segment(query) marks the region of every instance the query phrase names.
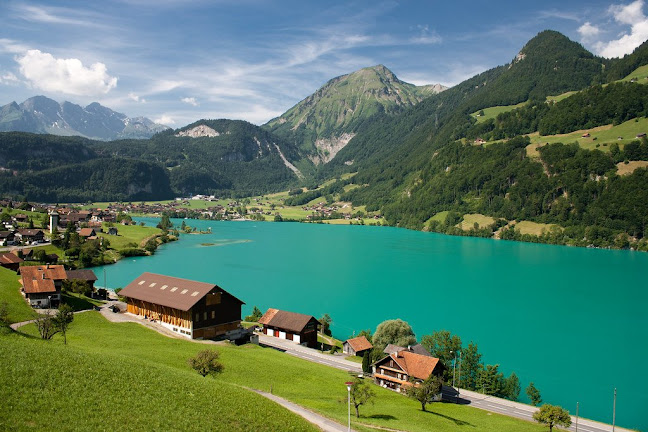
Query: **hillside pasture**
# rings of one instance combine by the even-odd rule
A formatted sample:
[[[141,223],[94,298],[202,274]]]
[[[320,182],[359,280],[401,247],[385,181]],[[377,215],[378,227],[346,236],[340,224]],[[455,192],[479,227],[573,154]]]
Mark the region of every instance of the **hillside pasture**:
[[[519,108],[527,104],[527,101],[513,105],[501,106],[496,106],[483,109],[484,115],[480,117],[479,112],[482,110],[474,112],[470,115],[477,120],[477,123],[481,123],[486,121],[492,119],[496,118],[498,114],[514,110],[514,109]]]
[[[192,413],[200,412],[205,421],[212,421],[213,425],[207,429],[230,426],[231,431],[246,425],[245,430],[307,430],[277,407],[272,408],[283,416],[275,418],[263,402],[232,391],[243,386],[273,393],[343,424],[347,421],[346,389],[344,382],[350,378],[346,372],[303,360],[272,349],[249,345],[239,346],[220,344],[214,346],[220,353],[225,368],[223,373],[214,379],[201,377],[187,367],[186,360],[208,345],[163,336],[136,323],[109,323],[97,311],[77,315],[68,333],[68,346],[63,350],[55,349],[62,346],[62,338],[57,335],[50,344],[43,343],[57,359],[59,352],[69,352],[80,360],[72,362],[65,356],[61,364],[75,364],[75,371],[62,373],[56,360],[56,379],[46,380],[43,386],[34,385],[34,392],[41,388],[49,389],[51,381],[57,382],[61,389],[66,388],[68,379],[82,381],[79,385],[72,383],[69,387],[69,395],[47,392],[46,397],[63,397],[62,403],[58,403],[54,425],[85,408],[81,402],[91,387],[94,400],[105,401],[104,405],[114,408],[113,402],[120,400],[120,407],[136,406],[147,413],[142,421],[150,420],[153,430],[160,420],[149,417],[170,418],[170,429],[187,430],[181,423],[183,415],[202,425],[203,419],[187,413],[187,408],[180,408],[177,417],[173,409],[189,399],[197,404]],[[421,412],[419,403],[395,392],[372,385],[377,395],[373,405],[361,407],[359,420],[352,416],[352,429],[368,431],[376,427],[410,431],[460,431],[465,430],[539,432],[545,429],[536,424],[453,403],[435,403],[428,406],[429,412]],[[33,411],[24,400],[35,396],[28,391],[11,410],[11,420],[24,425]],[[12,374],[19,370],[20,380],[4,381],[22,383],[29,369],[13,366],[18,355],[0,349],[0,365],[12,364]],[[221,403],[239,417],[238,422],[228,414],[215,421]],[[120,424],[127,424],[128,410],[121,410],[112,418]],[[21,391],[12,385],[0,392],[6,400]],[[85,374],[102,382],[100,389],[77,376]],[[256,429],[259,419],[266,419],[268,424]],[[35,326],[27,326],[26,331],[35,334]],[[138,418],[132,429],[143,426]],[[208,400],[211,408],[203,408],[202,402]],[[168,391],[160,386],[168,379]],[[160,396],[164,395],[165,404],[160,404]],[[0,412],[0,426],[5,415]],[[232,400],[219,397],[220,392]],[[105,414],[104,408],[99,407],[100,413]],[[31,347],[26,355],[33,355]],[[84,423],[92,419],[76,420]],[[29,343],[42,343],[33,339]],[[206,429],[197,426],[190,429]],[[113,365],[117,370],[106,366]]]
[[[478,228],[484,228],[489,226],[495,223],[495,219],[491,217],[480,214],[464,214],[462,222],[456,225],[464,231],[468,231],[475,228],[476,223]]]
[[[530,221],[520,221],[514,225],[515,229],[516,230],[523,234],[538,236],[542,235],[544,233],[548,233],[552,227],[559,225],[552,224],[548,224],[538,223]]]
[[[25,321],[32,319],[35,313],[32,308],[28,305],[26,301],[20,292],[21,285],[19,281],[19,276],[13,271],[0,266],[0,303],[6,302],[8,311],[8,319],[10,323]]]
[[[644,65],[639,67],[635,70],[619,81],[624,82],[629,82],[635,78],[638,84],[648,84],[648,65]]]
[[[617,174],[621,176],[628,175],[632,174],[636,169],[643,168],[648,168],[648,161],[630,161],[627,163],[623,162],[617,163]]]

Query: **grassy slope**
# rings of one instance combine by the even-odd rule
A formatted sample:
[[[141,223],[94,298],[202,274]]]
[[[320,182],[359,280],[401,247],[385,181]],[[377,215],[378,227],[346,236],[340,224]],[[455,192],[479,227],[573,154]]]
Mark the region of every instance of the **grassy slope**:
[[[518,104],[513,105],[501,106],[496,106],[483,109],[484,113],[484,116],[479,116],[479,111],[472,113],[471,116],[477,120],[477,123],[481,123],[487,121],[487,120],[496,118],[498,114],[505,112],[511,111],[514,109],[519,108],[527,104],[527,102],[523,102]]]
[[[118,229],[118,236],[107,235],[108,227],[105,223],[103,227],[104,232],[103,234],[99,234],[99,236],[106,238],[110,243],[111,248],[119,250],[129,247],[128,244],[133,243],[139,247],[141,242],[145,239],[154,235],[162,233],[160,229],[153,227],[133,225],[122,225],[118,224],[114,226]]]
[[[29,306],[20,293],[20,289],[19,276],[11,270],[0,267],[0,302],[5,301],[7,302],[10,322],[19,322],[28,320],[32,318],[34,313],[31,307]]]
[[[260,396],[218,379],[204,378],[187,368],[171,367],[162,363],[147,361],[137,357],[115,356],[106,351],[101,355],[73,345],[64,346],[58,341],[45,342],[0,330],[5,335],[0,335],[0,382],[11,384],[0,386],[0,397],[3,401],[3,408],[0,412],[0,430],[54,430],[58,431],[85,430],[220,430],[225,431],[238,430],[263,431],[286,430],[300,431],[317,430],[304,420]]]
[[[251,345],[238,347],[225,345],[218,347],[226,370],[216,381],[242,385],[267,391],[272,388],[274,393],[301,405],[319,412],[344,424],[346,420],[346,390],[344,384],[348,379],[348,373],[298,359],[271,349],[264,349]],[[109,323],[97,313],[90,312],[76,316],[68,336],[68,348],[78,350],[88,356],[105,359],[108,364],[124,365],[131,361],[150,366],[154,377],[159,370],[176,371],[178,377],[186,377],[187,383],[193,385],[202,381],[190,378],[195,375],[187,372],[186,359],[205,347],[205,345],[177,339],[167,338],[134,323],[116,324]],[[433,404],[428,408],[435,413],[423,413],[418,403],[393,392],[377,387],[373,387],[377,393],[376,404],[361,408],[361,422],[408,431],[453,431],[464,430],[466,426],[478,431],[541,431],[545,429],[535,424],[485,412],[474,408],[452,404]],[[161,395],[157,394],[151,399],[147,397],[139,406],[154,405],[156,409],[164,409],[159,403]],[[196,394],[192,389],[179,390],[184,399],[189,392]],[[121,373],[122,384],[128,383],[128,378]],[[61,345],[60,338],[56,337],[52,345]],[[370,430],[362,427],[358,428],[354,417],[353,427],[362,430]]]
[[[467,231],[474,228],[474,224],[477,223],[479,228],[483,228],[493,224],[496,220],[494,218],[480,214],[465,214],[461,223],[456,226],[460,227],[462,230]]]
[[[630,120],[616,126],[608,125],[586,130],[582,130],[564,134],[545,136],[540,136],[537,132],[529,135],[532,144],[540,144],[561,142],[566,143],[578,142],[581,147],[591,150],[597,148],[603,151],[608,151],[610,143],[617,143],[622,148],[626,144],[637,139],[636,134],[648,132],[648,118],[639,118],[635,120]],[[583,139],[582,135],[587,132],[592,136]],[[621,140],[617,139],[622,136]]]

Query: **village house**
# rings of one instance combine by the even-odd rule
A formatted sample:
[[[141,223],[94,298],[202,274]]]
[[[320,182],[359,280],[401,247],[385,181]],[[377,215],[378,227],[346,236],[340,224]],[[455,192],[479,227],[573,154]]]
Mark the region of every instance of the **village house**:
[[[21,276],[21,281],[22,286],[21,291],[32,307],[46,308],[56,307],[60,304],[62,283],[67,277],[66,271],[62,265],[48,265],[44,266],[26,266],[20,267],[19,272]]]
[[[365,336],[361,336],[350,339],[343,342],[343,352],[350,356],[363,356],[365,352],[370,351],[374,346],[369,342]]]
[[[79,236],[87,239],[90,238],[96,237],[96,231],[93,229],[95,228],[81,228],[79,232]]]
[[[10,269],[18,273],[19,266],[24,260],[16,255],[10,252],[6,252],[4,253],[0,253],[0,266]]]
[[[16,239],[24,243],[39,242],[44,242],[44,232],[40,229],[18,229],[15,235]]]
[[[407,386],[416,385],[423,381],[433,374],[440,377],[446,368],[438,358],[415,353],[405,349],[391,354],[374,363],[372,366],[375,383],[385,388],[388,388],[399,392],[403,391]]]
[[[317,348],[317,334],[318,330],[321,325],[315,317],[308,315],[269,308],[264,315],[260,318],[258,322],[263,325],[263,330],[264,334],[282,339],[293,341],[294,343],[304,345],[311,348]]]
[[[15,244],[15,234],[11,231],[0,231],[0,246],[9,246]]]
[[[194,339],[214,339],[240,327],[242,301],[215,284],[200,282],[146,272],[142,274],[123,289],[118,295],[126,297],[128,312],[149,319],[157,321],[163,326],[186,337]]]
[[[97,278],[93,270],[86,269],[79,270],[66,270],[67,280],[75,280],[84,282],[89,288],[93,292],[95,291],[94,284],[97,280]]]

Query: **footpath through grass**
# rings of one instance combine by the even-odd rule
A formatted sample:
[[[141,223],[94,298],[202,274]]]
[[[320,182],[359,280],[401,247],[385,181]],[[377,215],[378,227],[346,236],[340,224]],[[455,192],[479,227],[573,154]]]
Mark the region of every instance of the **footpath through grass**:
[[[244,386],[274,393],[344,424],[347,414],[345,382],[350,378],[346,372],[296,358],[274,350],[251,345],[239,346],[217,345],[225,370],[216,380],[207,380],[190,371],[186,363],[187,359],[209,345],[168,338],[135,323],[112,324],[94,311],[76,316],[69,332],[67,348],[61,348],[62,340],[57,335],[50,344],[37,341],[47,347],[58,347],[52,352],[56,358],[60,349],[78,352],[79,358],[90,365],[95,361],[99,370],[108,364],[120,368],[102,389],[101,399],[93,396],[93,400],[118,400],[130,386],[133,394],[144,393],[141,401],[135,396],[119,406],[128,407],[137,400],[138,410],[151,411],[158,417],[171,415],[177,403],[166,398],[177,398],[187,405],[192,401],[212,396],[209,390],[194,386],[207,382],[218,388],[217,392],[225,391],[225,384]],[[352,427],[358,430],[374,430],[361,425],[366,424],[408,431],[456,431],[469,429],[483,431],[543,431],[539,425],[483,411],[475,408],[446,403],[436,403],[429,406],[430,412],[422,412],[418,403],[394,392],[374,386],[377,396],[373,405],[362,407],[359,422],[352,417]],[[261,404],[258,409],[251,407],[246,408],[245,401],[224,405],[238,416],[249,410],[253,418],[274,421]],[[72,391],[79,394],[69,396],[81,410],[83,405],[81,401],[94,391],[91,386],[87,388],[72,386]],[[149,382],[168,375],[184,382],[170,385],[170,392],[163,389],[163,385],[147,386]],[[24,414],[33,408],[17,405],[12,408],[19,411],[12,420],[28,418]],[[62,374],[58,381],[64,387],[68,374],[63,370],[54,374],[49,370],[52,375]],[[232,417],[224,417],[213,424],[226,425]],[[200,405],[193,412],[202,415],[208,411]],[[1,364],[12,363],[20,359],[0,359]],[[35,327],[29,326],[24,330],[35,335]],[[283,425],[278,428],[269,427],[265,429],[290,430]],[[151,426],[144,429],[152,429],[158,420],[152,420]],[[77,379],[76,372],[71,373],[70,379]],[[120,421],[125,421],[126,416],[119,415]],[[101,376],[97,376],[97,382],[101,382]],[[68,411],[78,409],[69,406]]]

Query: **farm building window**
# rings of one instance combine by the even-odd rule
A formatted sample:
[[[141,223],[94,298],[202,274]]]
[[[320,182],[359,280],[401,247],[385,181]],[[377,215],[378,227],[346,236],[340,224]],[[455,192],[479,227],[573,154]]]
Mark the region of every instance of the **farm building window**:
[[[203,315],[203,319],[206,320],[207,320],[207,312],[204,312]]]
[[[200,321],[200,314],[198,313],[196,313],[196,316],[195,321],[198,322]]]
[[[212,310],[211,313],[211,318],[214,319],[215,319],[215,311]]]

